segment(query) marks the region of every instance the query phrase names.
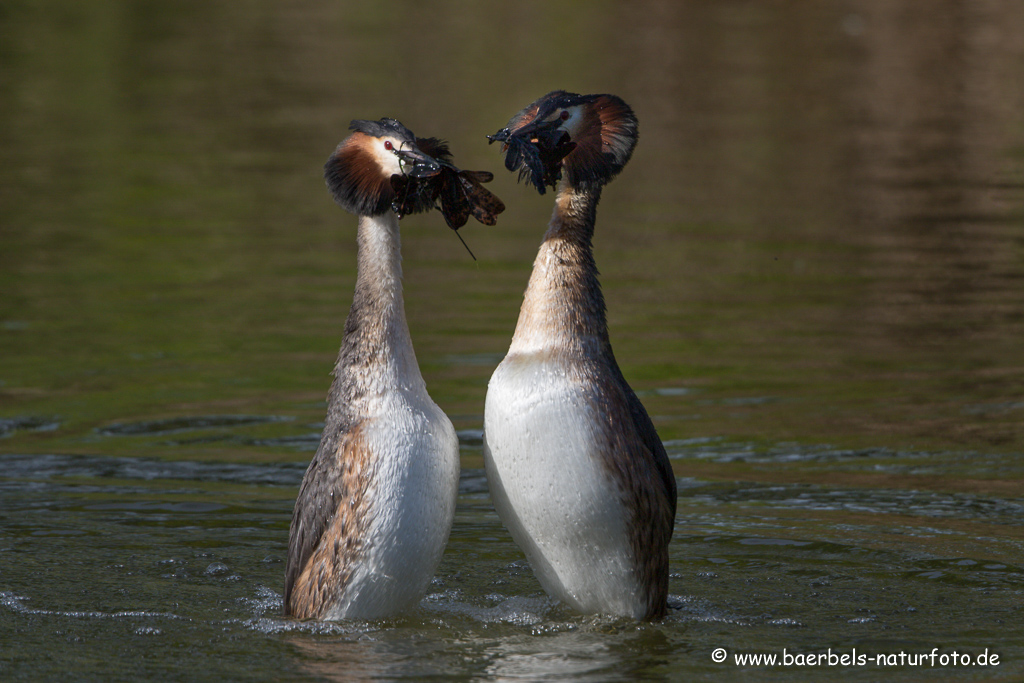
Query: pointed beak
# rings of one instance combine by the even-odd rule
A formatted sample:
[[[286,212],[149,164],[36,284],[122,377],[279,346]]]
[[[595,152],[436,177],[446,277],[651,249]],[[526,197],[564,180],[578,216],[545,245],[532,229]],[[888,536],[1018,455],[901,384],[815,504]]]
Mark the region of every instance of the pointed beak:
[[[507,147],[507,141],[511,135],[511,130],[507,127],[500,130],[493,135],[486,136],[490,144],[497,142],[503,143],[503,152]]]
[[[411,177],[416,178],[430,177],[438,174],[441,170],[441,166],[439,162],[414,146],[413,146],[396,151],[400,161],[404,174]]]
[[[497,142],[503,143],[503,152],[508,147],[510,139],[515,139],[530,143],[538,143],[553,146],[566,135],[565,131],[560,130],[561,120],[556,118],[550,121],[535,120],[520,127],[513,132],[509,127],[503,128],[493,135],[487,136],[490,143]]]

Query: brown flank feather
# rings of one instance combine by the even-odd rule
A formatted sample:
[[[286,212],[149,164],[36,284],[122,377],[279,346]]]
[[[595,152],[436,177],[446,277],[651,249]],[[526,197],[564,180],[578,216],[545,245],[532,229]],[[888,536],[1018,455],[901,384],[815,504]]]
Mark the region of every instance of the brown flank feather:
[[[362,551],[362,541],[370,524],[368,486],[370,480],[371,456],[362,436],[362,425],[357,425],[341,436],[332,462],[323,462],[316,458],[310,466],[321,468],[320,477],[304,479],[303,486],[297,498],[296,511],[292,521],[292,532],[298,540],[289,550],[298,554],[288,556],[284,604],[285,615],[303,619],[325,619],[327,611],[347,589],[352,570]],[[302,501],[329,500],[331,509],[321,509]],[[307,490],[315,487],[320,491]]]

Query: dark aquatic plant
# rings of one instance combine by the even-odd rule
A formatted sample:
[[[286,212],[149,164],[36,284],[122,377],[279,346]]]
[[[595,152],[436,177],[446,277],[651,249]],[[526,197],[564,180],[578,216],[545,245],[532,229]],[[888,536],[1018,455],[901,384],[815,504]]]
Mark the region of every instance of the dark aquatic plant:
[[[518,171],[518,181],[527,180],[536,187],[540,194],[545,194],[547,185],[554,189],[561,178],[561,161],[576,147],[576,143],[572,142],[568,133],[556,130],[536,131],[533,137],[511,136],[501,140],[500,133],[490,137],[491,142],[500,141],[504,143],[506,169],[513,172]]]
[[[436,166],[421,168],[416,164],[404,174],[390,177],[395,196],[392,207],[399,217],[436,208],[441,211],[449,227],[456,231],[465,225],[471,214],[478,222],[488,225],[495,225],[499,214],[504,211],[505,205],[498,197],[482,186],[493,179],[493,174],[485,171],[472,171],[460,169],[454,165],[447,143],[436,138],[417,138],[416,143],[420,150],[437,162]]]

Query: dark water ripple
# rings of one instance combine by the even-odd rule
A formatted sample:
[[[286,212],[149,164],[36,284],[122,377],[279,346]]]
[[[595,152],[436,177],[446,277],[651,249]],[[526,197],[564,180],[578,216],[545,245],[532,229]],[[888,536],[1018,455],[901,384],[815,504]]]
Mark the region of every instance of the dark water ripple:
[[[983,520],[990,523],[1013,525],[1024,519],[1024,500],[997,498],[966,493],[888,489],[850,488],[804,484],[777,485],[742,483],[716,484],[683,479],[679,481],[681,498],[685,501],[710,505],[724,504],[798,510],[861,512],[871,514],[896,514],[934,518],[943,518],[967,520]]]
[[[285,487],[297,489],[308,466],[308,462],[248,463],[229,463],[83,455],[37,454],[0,454],[0,491],[36,494],[74,488],[80,493],[110,491],[112,487],[102,484],[102,480],[136,480],[146,482],[166,482],[163,486],[172,486],[174,481],[189,482],[216,482],[239,485]],[[478,495],[488,493],[484,470],[463,469],[460,480],[460,494]],[[161,490],[148,487],[140,490]]]
[[[37,455],[1,454],[0,459],[0,487],[15,489],[21,485],[20,480],[35,481],[62,478],[143,480],[215,481],[254,485],[298,486],[306,467],[305,463],[246,464],[164,460],[142,458],[47,454]]]
[[[102,436],[129,436],[152,435],[217,428],[256,425],[292,421],[292,417],[285,416],[249,415],[203,415],[171,418],[160,420],[150,420],[111,424],[96,431]]]
[[[55,431],[60,428],[60,420],[53,418],[37,416],[17,416],[6,418],[0,417],[0,438],[8,437],[19,431],[48,432]]]

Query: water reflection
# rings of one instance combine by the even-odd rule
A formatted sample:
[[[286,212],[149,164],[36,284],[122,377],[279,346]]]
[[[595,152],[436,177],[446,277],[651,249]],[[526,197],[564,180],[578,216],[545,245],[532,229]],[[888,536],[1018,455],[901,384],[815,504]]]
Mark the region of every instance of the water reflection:
[[[867,27],[856,44],[856,68],[846,93],[855,120],[851,137],[850,218],[853,229],[862,233],[877,255],[867,274],[873,283],[862,314],[888,343],[924,350],[953,349],[973,355],[980,346],[997,342],[1003,327],[1019,322],[1012,312],[1020,302],[1006,278],[1015,279],[1021,263],[1007,247],[1018,239],[1024,183],[1014,168],[1020,166],[1020,106],[1024,100],[1024,86],[1008,74],[1018,72],[1024,55],[1007,28],[1024,24],[1022,7],[1006,8],[990,3],[943,2],[935,14],[919,15],[887,2],[865,2],[860,9]]]
[[[585,639],[574,633],[561,633],[539,640],[535,638],[507,639],[489,650],[490,661],[485,670],[487,676],[496,681],[543,681],[552,679],[598,681],[625,680],[624,675],[615,669],[622,666],[621,657],[600,639]]]
[[[349,681],[390,680],[420,680],[431,677],[460,680],[478,679],[499,681],[520,680],[537,681],[553,679],[587,681],[627,680],[628,676],[622,670],[624,656],[628,653],[631,638],[621,638],[614,628],[597,629],[570,625],[568,631],[553,630],[545,633],[518,635],[508,631],[498,634],[479,633],[468,643],[457,637],[429,639],[418,636],[407,626],[393,630],[375,631],[339,638],[320,638],[294,637],[287,640],[299,656],[298,665],[303,672],[330,680]]]
[[[327,640],[291,639],[290,644],[298,651],[300,669],[305,673],[312,675],[321,680],[360,683],[365,681],[407,679],[423,675],[440,675],[435,671],[430,671],[429,658],[406,643],[404,648],[390,642],[379,642],[370,637],[362,639],[348,640]]]

